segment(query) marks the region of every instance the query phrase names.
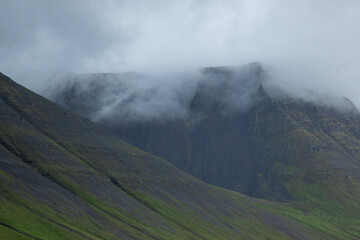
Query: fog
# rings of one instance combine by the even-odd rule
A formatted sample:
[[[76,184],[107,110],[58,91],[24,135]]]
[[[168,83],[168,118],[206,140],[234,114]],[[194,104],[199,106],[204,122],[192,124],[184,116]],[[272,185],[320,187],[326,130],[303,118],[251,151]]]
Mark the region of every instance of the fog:
[[[143,120],[164,120],[188,117],[188,106],[195,93],[197,84],[200,79],[200,75],[197,71],[190,74],[163,74],[159,75],[131,73],[113,74],[92,74],[70,75],[64,76],[51,88],[44,94],[48,98],[67,108],[71,109],[85,116],[94,121],[100,121],[104,119],[118,119],[123,122]],[[166,82],[166,84],[161,83]]]
[[[222,1],[208,0],[159,0],[143,1],[139,0],[125,1],[68,0],[60,1],[30,0],[2,0],[0,4],[0,71],[33,90],[42,93],[64,81],[64,76],[82,73],[106,73],[135,72],[155,76],[134,81],[129,85],[131,92],[141,96],[150,89],[157,89],[151,100],[142,101],[131,108],[139,109],[131,114],[147,117],[147,113],[141,109],[149,109],[153,112],[170,112],[165,109],[174,109],[178,112],[184,111],[171,104],[177,91],[188,88],[183,94],[191,94],[199,78],[189,77],[187,82],[178,81],[179,77],[168,77],[168,74],[194,72],[203,67],[222,66],[239,66],[256,61],[263,63],[271,82],[291,95],[308,99],[319,95],[347,97],[360,108],[360,77],[360,2],[356,0],[310,0],[297,1],[275,0],[271,1],[259,0],[226,0]],[[114,104],[121,102],[124,96],[120,94],[118,99],[101,99]],[[112,105],[101,109],[104,113],[112,110]],[[240,102],[247,104],[248,97]]]
[[[43,95],[65,107],[81,114],[94,121],[109,120],[114,120],[123,122],[144,121],[154,120],[163,121],[189,117],[197,111],[192,111],[192,107],[201,106],[201,111],[206,111],[218,105],[232,113],[242,112],[247,110],[261,99],[258,93],[260,84],[266,84],[264,71],[260,63],[252,63],[238,67],[224,67],[206,68],[179,73],[143,74],[131,72],[122,73],[74,74],[62,75],[52,87],[47,88]]]

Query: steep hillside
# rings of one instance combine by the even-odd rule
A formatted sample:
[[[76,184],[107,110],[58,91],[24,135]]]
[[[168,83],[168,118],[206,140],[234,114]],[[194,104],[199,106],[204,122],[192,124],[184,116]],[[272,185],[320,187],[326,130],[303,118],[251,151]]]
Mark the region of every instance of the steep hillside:
[[[120,140],[89,121],[60,108],[56,105],[24,88],[1,74],[0,81],[0,239],[339,239],[351,239],[357,229],[324,219],[317,215],[309,216],[307,210],[300,205],[293,203],[282,204],[252,199],[243,195],[206,184],[179,170],[167,162],[155,156],[140,150]],[[318,222],[312,224],[313,219]]]

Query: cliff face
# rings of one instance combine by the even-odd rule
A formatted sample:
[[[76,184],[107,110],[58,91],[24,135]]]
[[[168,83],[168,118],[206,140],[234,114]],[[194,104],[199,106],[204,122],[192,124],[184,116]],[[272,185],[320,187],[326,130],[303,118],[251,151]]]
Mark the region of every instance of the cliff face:
[[[224,107],[219,107],[206,111],[192,111],[195,117],[189,120],[181,119],[164,123],[152,122],[128,124],[124,126],[116,122],[103,120],[100,124],[132,144],[163,157],[182,169],[203,180],[213,184],[254,196],[283,200],[297,198],[296,194],[291,193],[287,185],[291,178],[299,180],[303,178],[303,174],[308,175],[336,171],[356,171],[359,167],[359,143],[360,120],[358,111],[345,112],[313,104],[289,99],[277,100],[265,97],[250,109],[244,112],[234,113]],[[194,105],[198,104],[195,98]]]
[[[331,107],[293,99],[287,96],[275,97],[267,92],[260,83],[265,75],[260,65],[253,64],[239,77],[238,71],[228,68],[208,68],[203,70],[205,81],[200,82],[194,95],[188,105],[189,116],[166,120],[138,121],[124,122],[120,118],[105,117],[98,123],[133,145],[162,157],[187,172],[209,183],[247,194],[252,196],[279,200],[302,199],[298,192],[299,183],[305,184],[313,178],[325,179],[326,185],[331,186],[334,181],[343,181],[344,175],[354,176],[350,183],[355,185],[358,183],[359,153],[358,154],[360,122],[359,112],[349,102],[345,102],[349,107],[345,110],[336,109]],[[58,97],[66,108],[77,110],[77,101],[85,105],[85,110],[96,104],[88,104],[81,94],[71,94],[72,98],[66,98],[66,88]]]

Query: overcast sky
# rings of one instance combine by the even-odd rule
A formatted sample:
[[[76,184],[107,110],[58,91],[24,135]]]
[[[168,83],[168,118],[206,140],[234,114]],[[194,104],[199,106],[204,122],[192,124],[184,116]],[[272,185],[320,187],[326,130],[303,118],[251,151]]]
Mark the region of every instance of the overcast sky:
[[[156,72],[176,72],[208,66],[229,65],[239,65],[255,61],[260,61],[270,66],[279,82],[291,89],[297,85],[326,92],[346,95],[359,106],[360,102],[360,27],[360,0],[354,0],[221,0],[130,0],[126,1],[98,0],[0,0],[0,71],[22,82],[19,73],[34,72],[121,72],[125,71]],[[39,83],[32,79],[25,84],[30,87]]]

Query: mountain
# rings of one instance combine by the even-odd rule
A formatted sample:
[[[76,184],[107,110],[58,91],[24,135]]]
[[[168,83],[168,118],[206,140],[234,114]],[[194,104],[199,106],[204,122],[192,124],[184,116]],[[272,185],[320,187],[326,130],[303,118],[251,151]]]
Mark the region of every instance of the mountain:
[[[328,170],[340,168],[345,169],[357,169],[359,165],[357,150],[360,114],[350,101],[343,99],[343,110],[327,105],[292,98],[284,94],[273,94],[274,90],[268,86],[265,91],[262,83],[266,83],[266,75],[260,64],[254,63],[238,68],[220,67],[203,69],[203,76],[192,96],[186,103],[187,115],[169,119],[157,119],[124,121],[125,114],[106,114],[96,120],[99,124],[133,145],[162,157],[189,173],[209,183],[253,196],[285,200],[296,199],[295,195],[290,193],[281,178],[289,173],[271,169],[275,164],[288,165],[293,168],[298,165],[306,170],[315,169],[323,161],[318,156],[333,158],[331,165],[322,167]],[[103,109],[104,95],[109,93],[109,88],[115,89],[120,87],[106,83],[107,79],[117,79],[118,85],[123,86],[129,76],[94,74],[71,79],[64,88],[57,92],[52,98],[60,104],[90,119]],[[118,104],[120,108],[113,108],[113,112],[118,112],[130,102],[136,102],[136,95],[122,99]],[[310,165],[305,165],[297,161],[311,158],[316,158]],[[119,90],[115,92],[119,95],[127,95]],[[311,142],[301,142],[305,139]]]
[[[193,96],[187,104],[189,115],[160,121],[158,119],[126,121],[113,115],[103,116],[97,123],[131,144],[162,157],[183,170],[209,183],[252,196],[290,203],[303,204],[302,209],[307,215],[303,218],[311,221],[311,226],[318,225],[324,231],[336,232],[334,225],[349,233],[348,238],[353,239],[359,238],[360,194],[360,113],[348,100],[341,101],[342,107],[337,107],[333,104],[316,103],[277,93],[266,85],[266,74],[259,64],[250,64],[240,76],[237,69],[224,67],[203,69],[205,80],[199,83]],[[79,81],[71,80],[54,98],[65,107],[76,111],[78,109],[86,110],[90,115],[82,114],[88,117],[93,113],[90,109],[94,102],[88,102],[82,96],[100,96],[91,88],[80,89],[76,87]],[[92,85],[100,84],[103,88],[94,88],[101,93],[107,87],[97,80],[102,75],[91,75],[81,81],[90,81]],[[246,102],[245,108],[236,106],[231,100],[234,96]],[[245,86],[249,95],[236,96],[240,86]],[[319,218],[331,222],[331,226],[318,222]],[[73,91],[69,95],[69,87]]]
[[[335,239],[339,238],[351,239],[356,228],[352,229],[352,218],[348,221],[349,225],[342,225],[317,215],[311,216],[302,204],[292,203],[279,203],[251,198],[244,195],[209,185],[185,173],[166,161],[128,144],[89,121],[64,109],[19,85],[4,75],[0,75],[0,239]]]

